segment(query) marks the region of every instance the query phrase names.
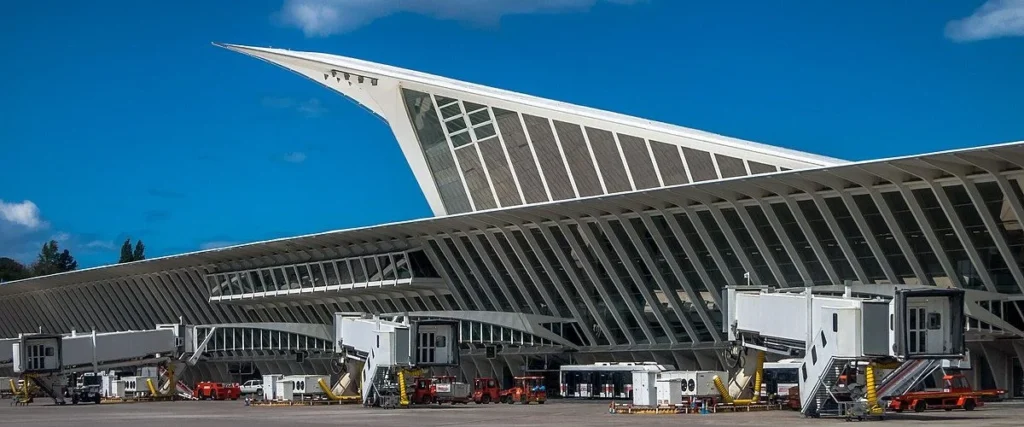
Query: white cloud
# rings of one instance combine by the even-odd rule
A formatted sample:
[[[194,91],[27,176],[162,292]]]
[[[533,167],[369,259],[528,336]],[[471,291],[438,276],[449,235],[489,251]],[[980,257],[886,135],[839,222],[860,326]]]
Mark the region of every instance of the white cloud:
[[[69,240],[71,239],[71,235],[69,233],[65,232],[58,232],[58,233],[52,236],[51,235],[51,240],[57,241],[59,243],[65,243]]]
[[[41,218],[39,209],[32,201],[26,200],[20,203],[8,203],[0,199],[0,219],[26,228],[30,230],[45,228],[46,224]]]
[[[279,15],[286,25],[300,28],[307,37],[324,37],[353,30],[365,25],[376,19],[403,12],[427,15],[437,18],[484,24],[496,24],[503,16],[519,14],[585,11],[595,4],[602,1],[621,4],[631,4],[642,0],[286,0]]]
[[[94,249],[113,250],[117,247],[113,242],[100,240],[92,240],[94,241],[87,242],[84,246],[87,248]]]
[[[945,33],[948,38],[960,42],[967,42],[1004,37],[1019,36],[1024,36],[1024,0],[988,0],[968,17],[951,21],[946,25]]]
[[[200,250],[206,250],[215,249],[227,247],[234,246],[238,244],[238,242],[228,241],[211,241],[200,244]]]
[[[282,160],[286,162],[293,163],[300,163],[304,162],[307,158],[306,154],[302,152],[292,152],[282,156]]]

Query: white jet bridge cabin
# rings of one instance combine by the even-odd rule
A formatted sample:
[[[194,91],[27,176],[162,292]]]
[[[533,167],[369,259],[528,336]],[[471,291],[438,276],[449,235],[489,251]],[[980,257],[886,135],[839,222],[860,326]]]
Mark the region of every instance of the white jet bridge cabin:
[[[459,366],[459,325],[458,321],[434,320],[410,321],[406,318],[384,319],[362,313],[335,313],[335,350],[349,374],[359,365],[362,403],[366,406],[395,407],[407,403],[406,380],[411,370],[422,368]]]
[[[873,296],[854,297],[848,285],[842,295],[817,295],[809,288],[795,291],[736,288],[728,288],[725,329],[730,340],[736,344],[731,353],[742,367],[735,375],[740,379],[752,376],[756,368],[743,363],[747,349],[759,352],[757,365],[763,365],[764,353],[803,358],[798,372],[801,413],[810,416],[843,416],[850,417],[881,416],[884,407],[879,402],[880,392],[909,388],[925,371],[929,373],[945,359],[963,359],[965,352],[965,334],[966,326],[964,290],[898,285],[870,285],[882,291]],[[881,376],[882,370],[890,370],[889,375]],[[734,378],[733,385],[742,384]]]

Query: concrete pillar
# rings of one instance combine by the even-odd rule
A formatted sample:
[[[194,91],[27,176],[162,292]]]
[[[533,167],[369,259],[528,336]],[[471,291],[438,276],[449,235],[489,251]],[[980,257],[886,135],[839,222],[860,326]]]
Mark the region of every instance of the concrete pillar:
[[[1004,352],[993,343],[986,343],[981,346],[986,360],[990,368],[997,387],[1004,390],[1009,388],[1009,359],[1008,354]]]

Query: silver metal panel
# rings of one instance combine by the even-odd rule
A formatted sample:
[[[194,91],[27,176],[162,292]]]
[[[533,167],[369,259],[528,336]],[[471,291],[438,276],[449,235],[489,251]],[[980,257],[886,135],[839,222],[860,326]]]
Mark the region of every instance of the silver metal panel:
[[[748,175],[742,159],[737,158],[720,154],[715,154],[716,161],[717,161],[722,178],[728,178]]]
[[[607,189],[609,193],[613,193],[629,191],[633,189],[631,185],[624,166],[622,158],[616,145],[614,135],[610,132],[603,130],[587,127],[586,132],[588,137]]]
[[[473,201],[477,209],[479,210],[496,208],[495,199],[483,169],[481,166],[477,151],[474,146],[469,145],[464,148],[456,149],[456,155],[458,159]]]
[[[581,126],[554,120],[554,126],[561,144],[580,197],[597,195],[604,193],[588,147],[583,135]]]
[[[754,161],[747,160],[747,163],[749,167],[751,174],[756,174],[773,173],[778,171],[778,167]]]
[[[494,113],[498,128],[507,148],[513,169],[514,169],[524,196],[526,203],[539,203],[549,201],[545,185],[540,176],[537,164],[525,133],[518,113],[511,111],[494,108]]]
[[[637,137],[622,134],[618,134],[618,138],[621,146],[631,174],[637,189],[641,189],[652,188],[660,186],[657,173],[652,162],[645,140]]]
[[[516,187],[516,183],[509,168],[508,162],[500,142],[498,138],[493,138],[480,142],[478,144],[485,165],[490,174],[495,192],[502,207],[513,206],[522,204],[519,193]]]
[[[576,197],[567,171],[564,164],[548,119],[524,114],[523,118],[525,122],[529,138],[536,152],[537,159],[539,163],[554,200],[562,200],[571,199]]]
[[[672,185],[689,183],[679,150],[677,146],[651,140],[651,150],[653,154],[665,185]]]
[[[696,182],[714,180],[719,178],[710,153],[703,151],[684,147],[682,148],[685,159],[693,180]]]

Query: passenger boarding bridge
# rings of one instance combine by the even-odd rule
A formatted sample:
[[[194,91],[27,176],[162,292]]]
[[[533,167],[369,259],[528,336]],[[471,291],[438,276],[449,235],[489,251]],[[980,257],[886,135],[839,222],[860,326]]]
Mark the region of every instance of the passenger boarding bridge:
[[[769,353],[802,358],[798,373],[802,414],[813,416],[881,416],[880,397],[900,394],[942,365],[944,360],[961,360],[965,354],[965,332],[967,328],[964,290],[895,285],[872,285],[872,295],[854,296],[852,287],[847,287],[839,295],[817,294],[810,290],[776,291],[747,288],[731,288],[727,290],[726,333],[735,346],[731,352],[737,368],[728,390],[718,382],[726,400],[737,399],[749,388],[750,379],[754,378],[754,390],[758,390],[765,356]],[[744,355],[750,350],[757,351],[756,363]],[[758,400],[757,393],[744,403]],[[883,369],[891,369],[888,375],[882,375]]]

